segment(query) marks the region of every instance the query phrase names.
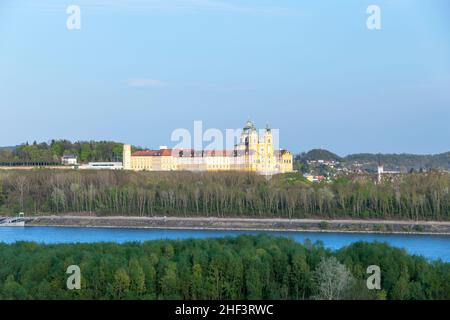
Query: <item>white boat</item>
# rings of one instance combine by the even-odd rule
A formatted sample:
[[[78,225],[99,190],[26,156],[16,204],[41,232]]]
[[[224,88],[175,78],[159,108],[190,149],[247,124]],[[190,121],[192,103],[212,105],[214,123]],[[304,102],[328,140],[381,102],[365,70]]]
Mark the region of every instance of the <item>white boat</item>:
[[[24,213],[19,213],[18,216],[11,218],[0,218],[0,227],[23,227],[25,226],[25,222]]]

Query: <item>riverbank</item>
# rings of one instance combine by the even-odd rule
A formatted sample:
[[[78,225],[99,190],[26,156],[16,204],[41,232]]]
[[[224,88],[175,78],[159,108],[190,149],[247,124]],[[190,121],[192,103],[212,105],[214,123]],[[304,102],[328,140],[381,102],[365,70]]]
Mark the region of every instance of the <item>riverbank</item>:
[[[121,228],[177,229],[208,230],[234,230],[267,231],[342,232],[377,233],[408,234],[427,234],[450,235],[450,222],[420,221],[363,220],[330,220],[308,219],[270,219],[236,218],[226,218],[156,217],[103,216],[101,216],[61,215],[63,216],[44,216],[28,217],[25,225],[30,226],[88,227]]]

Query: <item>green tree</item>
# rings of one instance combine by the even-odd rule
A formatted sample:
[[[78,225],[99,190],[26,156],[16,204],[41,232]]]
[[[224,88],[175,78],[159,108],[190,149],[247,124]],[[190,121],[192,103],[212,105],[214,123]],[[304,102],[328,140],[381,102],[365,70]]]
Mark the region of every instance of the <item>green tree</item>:
[[[261,264],[259,257],[253,257],[249,259],[246,267],[245,278],[246,294],[247,298],[253,300],[262,299],[263,288],[261,276],[260,274]]]
[[[26,290],[18,283],[14,280],[14,276],[13,275],[9,275],[6,280],[3,287],[2,294],[0,295],[2,295],[4,299],[13,300],[18,300],[25,299],[27,296]]]
[[[161,299],[179,299],[180,297],[178,291],[178,282],[177,267],[175,263],[169,262],[166,270],[160,281],[161,293]]]
[[[115,293],[115,297],[118,299],[122,299],[128,292],[130,288],[130,285],[131,281],[129,276],[125,269],[121,268],[115,272],[114,277],[114,285],[113,285]]]
[[[146,287],[145,274],[137,259],[134,258],[130,260],[129,265],[130,288],[130,290],[139,295],[143,294],[146,290]]]
[[[407,268],[403,268],[403,269],[397,281],[392,290],[392,299],[397,300],[406,300],[410,298],[410,291],[409,293],[410,285],[409,274]]]
[[[312,275],[308,264],[306,260],[306,256],[303,254],[294,254],[292,258],[291,278],[291,282],[293,287],[293,294],[294,299],[304,299],[308,297],[312,286]]]
[[[200,299],[202,296],[202,268],[200,264],[197,263],[193,265],[192,270],[191,289],[192,299]]]

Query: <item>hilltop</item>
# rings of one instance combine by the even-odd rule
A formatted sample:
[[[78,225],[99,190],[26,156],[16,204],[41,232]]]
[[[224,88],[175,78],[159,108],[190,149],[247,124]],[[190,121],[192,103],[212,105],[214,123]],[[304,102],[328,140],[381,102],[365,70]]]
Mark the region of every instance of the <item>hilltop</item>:
[[[317,161],[321,160],[339,162],[342,167],[347,167],[349,168],[356,165],[362,169],[368,171],[374,171],[379,163],[383,164],[386,169],[404,172],[435,169],[450,170],[450,152],[426,155],[410,154],[386,154],[364,153],[352,154],[342,157],[330,151],[322,149],[314,149],[305,153],[297,154],[296,159],[300,166],[312,161]]]
[[[309,161],[316,160],[337,161],[342,161],[342,158],[336,154],[330,151],[323,149],[312,149],[303,155],[304,160],[311,160]]]

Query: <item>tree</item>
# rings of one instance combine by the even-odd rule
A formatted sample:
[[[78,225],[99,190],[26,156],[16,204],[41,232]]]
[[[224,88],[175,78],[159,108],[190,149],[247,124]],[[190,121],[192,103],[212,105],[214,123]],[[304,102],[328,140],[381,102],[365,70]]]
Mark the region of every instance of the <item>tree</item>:
[[[248,262],[245,274],[245,278],[246,294],[247,298],[253,300],[262,299],[263,287],[262,281],[260,273],[261,267],[261,262],[259,257],[251,257]]]
[[[91,149],[89,144],[87,143],[82,143],[81,145],[80,156],[80,160],[83,161],[87,161],[91,156]]]
[[[121,268],[115,272],[114,277],[114,285],[113,285],[115,293],[117,299],[122,299],[128,292],[130,288],[130,282],[131,284],[130,278],[125,269]]]
[[[130,290],[134,292],[135,294],[140,295],[144,293],[146,289],[145,273],[144,272],[137,259],[134,258],[130,260],[129,265],[130,288]]]
[[[172,259],[174,255],[174,249],[172,245],[170,244],[166,244],[164,248],[164,257],[168,259]]]
[[[401,273],[399,278],[393,288],[392,293],[392,299],[399,300],[404,300],[409,299],[410,294],[409,289],[410,285],[409,274],[407,268],[404,267]]]
[[[200,299],[202,295],[201,293],[202,283],[202,268],[200,264],[197,263],[193,265],[192,270],[191,287],[191,291],[192,299]]]
[[[55,187],[52,192],[51,196],[51,200],[56,212],[58,213],[65,210],[66,206],[66,198],[65,193],[64,191],[60,189]]]
[[[166,270],[160,281],[161,292],[161,296],[159,296],[163,299],[178,299],[180,298],[178,292],[178,284],[177,267],[175,263],[171,262],[169,262]]]
[[[24,212],[24,204],[26,193],[27,190],[29,186],[28,184],[27,177],[22,175],[17,175],[14,180],[13,183],[14,187],[18,193],[19,198],[20,210]]]
[[[14,276],[13,275],[9,275],[6,280],[3,287],[2,294],[0,294],[5,299],[14,300],[18,300],[25,299],[27,295],[26,290],[18,283],[14,280]]]
[[[311,289],[311,285],[312,277],[310,269],[308,264],[306,260],[306,256],[303,254],[295,254],[292,258],[291,278],[291,282],[293,287],[292,295],[294,299],[304,299],[309,296],[307,295]]]
[[[334,257],[330,257],[328,258],[322,258],[314,273],[314,276],[316,284],[316,293],[315,298],[319,300],[339,300],[344,298],[353,281],[353,278],[351,274],[344,265],[340,264],[338,260]]]
[[[450,299],[450,263],[428,260],[382,243],[356,243],[334,252],[318,244],[300,244],[287,238],[262,236],[240,236],[214,239],[148,241],[144,243],[123,243],[55,244],[49,245],[26,242],[19,242],[11,244],[0,243],[0,263],[0,281],[0,299],[387,299]],[[368,290],[366,283],[366,268],[375,262],[379,263],[383,271],[382,290]],[[68,265],[80,264],[82,272],[82,290],[66,290],[66,278],[64,271]],[[170,261],[163,256],[163,249],[169,244],[174,248],[174,255]]]
[[[4,203],[5,199],[5,195],[3,191],[3,185],[1,179],[0,180],[0,208]]]

